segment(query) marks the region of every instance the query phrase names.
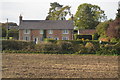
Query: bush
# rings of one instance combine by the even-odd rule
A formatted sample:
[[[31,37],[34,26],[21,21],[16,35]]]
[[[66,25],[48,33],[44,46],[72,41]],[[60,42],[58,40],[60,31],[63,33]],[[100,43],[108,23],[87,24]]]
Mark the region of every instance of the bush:
[[[55,43],[57,41],[55,40],[50,38],[46,38],[45,37],[44,42],[50,42]]]
[[[42,42],[44,43],[36,44],[35,46],[35,50],[38,51],[46,52],[53,51],[51,52],[55,51],[56,52],[57,51],[58,53],[59,49],[59,46],[55,44],[48,42]]]
[[[62,41],[58,41],[57,44],[60,48],[60,51],[58,52],[63,53],[68,53],[69,54],[74,52],[73,45],[71,42]]]
[[[120,44],[118,43],[116,44],[109,44],[101,45],[100,49],[98,50],[96,50],[96,54],[103,55],[120,55],[120,51],[119,53],[120,49]]]

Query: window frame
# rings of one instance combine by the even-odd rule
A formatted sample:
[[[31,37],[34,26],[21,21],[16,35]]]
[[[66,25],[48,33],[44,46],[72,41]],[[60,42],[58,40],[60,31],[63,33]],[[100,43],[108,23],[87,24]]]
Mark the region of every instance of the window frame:
[[[53,34],[53,30],[48,30],[48,34]]]
[[[64,34],[69,34],[69,30],[66,29],[61,32]]]
[[[40,34],[44,34],[44,30],[41,29],[40,32]]]
[[[69,40],[69,37],[62,37],[62,40]]]
[[[28,29],[24,29],[24,34],[30,34],[30,30]]]

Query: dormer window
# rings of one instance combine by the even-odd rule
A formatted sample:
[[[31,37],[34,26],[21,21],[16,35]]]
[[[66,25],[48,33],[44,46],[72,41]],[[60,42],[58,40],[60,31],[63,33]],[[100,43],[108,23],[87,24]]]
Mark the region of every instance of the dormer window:
[[[24,34],[30,34],[30,30],[26,29],[24,30]]]

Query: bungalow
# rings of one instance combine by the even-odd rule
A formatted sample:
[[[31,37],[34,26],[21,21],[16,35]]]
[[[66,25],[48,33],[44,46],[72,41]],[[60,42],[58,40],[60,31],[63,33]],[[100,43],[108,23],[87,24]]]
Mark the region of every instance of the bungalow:
[[[19,17],[20,22],[19,25],[19,40],[34,41],[41,41],[45,38],[51,38],[57,40],[73,40],[73,28],[74,30],[73,21],[71,20],[22,20],[22,16]]]

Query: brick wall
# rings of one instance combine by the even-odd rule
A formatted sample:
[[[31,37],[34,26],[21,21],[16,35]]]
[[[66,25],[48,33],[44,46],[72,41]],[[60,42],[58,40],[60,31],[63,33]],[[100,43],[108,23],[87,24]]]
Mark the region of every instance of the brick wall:
[[[63,34],[62,30],[53,30],[53,34],[49,34],[47,29],[46,32],[47,39],[48,37],[57,38],[58,36],[59,40],[62,40],[62,37],[68,37],[70,41],[71,40],[73,39],[73,35],[72,31],[74,30],[69,30],[69,34]],[[40,34],[40,30],[30,30],[30,34],[24,34],[23,30],[19,30],[19,40],[23,40],[23,37],[27,35],[28,35],[30,36],[30,40],[34,40],[32,39],[37,38],[40,40],[41,37],[42,39],[43,35],[44,34]]]

